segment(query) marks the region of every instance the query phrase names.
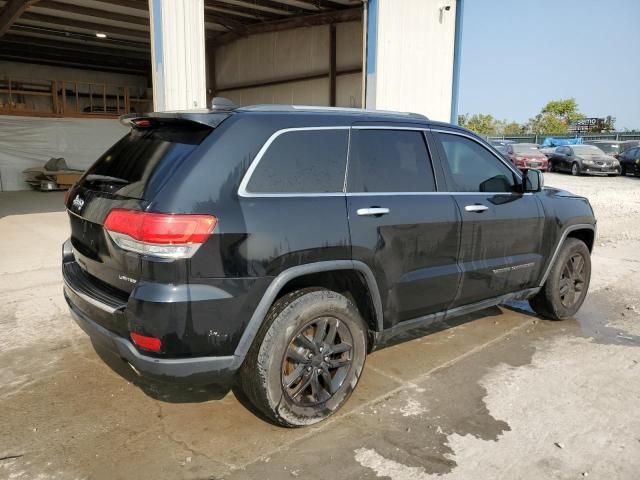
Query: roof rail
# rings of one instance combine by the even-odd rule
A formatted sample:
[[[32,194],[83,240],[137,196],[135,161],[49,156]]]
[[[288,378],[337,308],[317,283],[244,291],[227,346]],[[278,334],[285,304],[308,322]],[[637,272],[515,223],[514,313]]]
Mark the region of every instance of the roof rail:
[[[295,111],[314,112],[332,112],[341,113],[364,114],[371,113],[369,114],[396,116],[405,116],[425,120],[429,120],[425,115],[409,112],[401,112],[382,110],[340,107],[296,105],[262,104],[239,107],[236,111],[271,112],[291,112]]]

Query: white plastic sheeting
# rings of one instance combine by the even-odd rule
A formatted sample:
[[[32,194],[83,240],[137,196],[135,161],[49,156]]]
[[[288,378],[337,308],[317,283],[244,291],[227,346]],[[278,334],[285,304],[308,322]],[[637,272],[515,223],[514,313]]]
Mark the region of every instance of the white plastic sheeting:
[[[70,168],[85,169],[95,162],[97,158],[127,132],[127,128],[114,119],[96,119],[44,118],[0,116],[0,191],[29,189],[28,185],[23,180],[22,171],[28,167],[42,166],[52,157],[64,157]]]

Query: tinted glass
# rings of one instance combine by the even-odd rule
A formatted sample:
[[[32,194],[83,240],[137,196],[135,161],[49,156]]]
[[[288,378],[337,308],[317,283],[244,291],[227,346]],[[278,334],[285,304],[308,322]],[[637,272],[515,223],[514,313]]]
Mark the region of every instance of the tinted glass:
[[[435,181],[423,133],[419,131],[387,130],[352,130],[348,175],[348,191],[353,192],[429,192],[435,190]]]
[[[310,130],[286,132],[276,137],[260,160],[247,185],[247,191],[255,193],[334,193],[343,191],[348,142],[348,130]]]
[[[105,191],[119,195],[134,198],[144,198],[145,190],[153,191],[168,178],[169,174],[182,162],[213,129],[209,127],[189,123],[181,125],[167,125],[146,129],[134,129],[103,154],[89,170],[84,178],[83,185],[90,189]]]
[[[489,151],[473,140],[461,136],[448,134],[438,134],[445,154],[444,167],[448,172],[453,184],[450,190],[464,192],[511,192],[515,184],[513,172]]]
[[[575,155],[604,155],[604,152],[598,147],[591,145],[576,145],[571,147]]]

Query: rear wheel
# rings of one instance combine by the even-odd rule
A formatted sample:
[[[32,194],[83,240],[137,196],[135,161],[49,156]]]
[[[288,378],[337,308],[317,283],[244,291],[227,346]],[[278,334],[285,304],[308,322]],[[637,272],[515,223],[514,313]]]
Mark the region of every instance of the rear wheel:
[[[562,320],[573,316],[581,306],[586,296],[590,282],[591,264],[589,249],[583,241],[573,238],[566,239],[558,256],[544,285],[537,295],[528,301],[535,312],[544,317],[554,320]]]
[[[286,427],[295,427],[313,424],[329,417],[345,403],[355,388],[364,366],[366,355],[366,327],[355,305],[343,295],[324,289],[304,289],[284,295],[273,305],[240,371],[240,387],[245,398],[271,421]]]
[[[572,175],[575,176],[579,176],[581,173],[581,171],[579,166],[577,162],[575,162],[572,164],[571,171]]]

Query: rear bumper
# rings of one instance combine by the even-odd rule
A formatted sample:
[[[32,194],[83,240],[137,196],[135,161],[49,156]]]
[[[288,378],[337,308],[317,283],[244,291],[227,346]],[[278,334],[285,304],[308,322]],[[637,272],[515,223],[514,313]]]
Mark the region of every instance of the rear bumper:
[[[124,360],[141,376],[166,382],[205,385],[230,386],[243,359],[234,354],[235,343],[228,340],[238,338],[244,330],[244,322],[238,321],[237,308],[231,311],[230,306],[245,304],[245,282],[234,278],[230,282],[236,291],[221,283],[222,288],[190,284],[184,285],[140,284],[129,297],[96,282],[86,276],[75,262],[70,241],[63,244],[63,265],[64,295],[74,320],[90,337],[94,344]],[[130,341],[130,332],[141,330],[162,339],[163,345],[176,348],[180,355],[170,350],[154,356],[143,353]],[[222,336],[225,327],[235,334]],[[192,346],[203,346],[201,351]],[[225,339],[216,343],[217,338]]]
[[[146,356],[139,353],[130,341],[106,329],[88,317],[72,300],[76,294],[65,284],[65,298],[70,308],[71,315],[76,322],[89,336],[94,343],[113,353],[128,363],[139,374],[150,379],[173,383],[200,384],[213,384],[223,386],[230,386],[239,363],[237,357],[233,356],[221,357],[201,357],[170,359],[164,359]]]

